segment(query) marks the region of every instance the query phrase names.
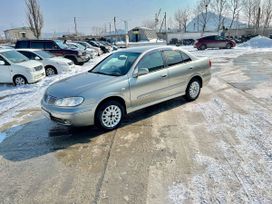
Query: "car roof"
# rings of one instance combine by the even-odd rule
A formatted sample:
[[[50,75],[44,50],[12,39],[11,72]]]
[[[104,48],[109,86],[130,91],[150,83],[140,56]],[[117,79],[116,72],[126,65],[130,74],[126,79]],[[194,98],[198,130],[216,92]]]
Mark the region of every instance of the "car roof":
[[[17,51],[14,49],[0,49],[0,53],[6,52],[9,51],[15,51],[13,50]]]
[[[153,45],[151,46],[144,46],[129,48],[122,50],[120,50],[121,52],[124,51],[128,52],[143,53],[154,50],[165,49],[173,48],[177,49],[177,47],[172,46],[168,46],[164,45],[166,46],[157,45]]]
[[[18,51],[28,51],[32,52],[39,51],[43,51],[40,49],[29,49],[25,48],[27,49],[21,48],[19,49],[15,49]]]

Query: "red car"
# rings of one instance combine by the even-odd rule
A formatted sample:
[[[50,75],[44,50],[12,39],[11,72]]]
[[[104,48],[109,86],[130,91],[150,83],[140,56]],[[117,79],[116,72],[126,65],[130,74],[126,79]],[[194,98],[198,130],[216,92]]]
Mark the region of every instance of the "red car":
[[[214,36],[209,36],[198,39],[194,44],[194,47],[198,49],[199,50],[204,50],[208,48],[221,48],[230,49],[236,46],[236,45],[235,41],[231,40],[221,36],[216,36],[216,35]]]

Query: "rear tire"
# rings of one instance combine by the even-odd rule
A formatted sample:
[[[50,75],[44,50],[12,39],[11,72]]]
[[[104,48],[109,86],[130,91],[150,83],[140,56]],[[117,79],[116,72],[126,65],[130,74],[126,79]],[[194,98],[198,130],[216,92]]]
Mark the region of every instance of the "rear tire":
[[[112,130],[118,128],[120,125],[125,112],[124,110],[124,106],[120,103],[116,101],[108,101],[104,103],[99,107],[98,108],[96,114],[96,123],[97,125],[105,130]]]
[[[207,45],[203,44],[198,48],[201,50],[206,50],[207,49]]]
[[[14,77],[13,80],[15,86],[19,86],[26,85],[28,83],[26,78],[25,77],[21,75],[18,75]]]
[[[186,97],[187,101],[192,101],[196,100],[199,96],[201,91],[201,82],[197,79],[192,79],[189,83],[186,90]]]

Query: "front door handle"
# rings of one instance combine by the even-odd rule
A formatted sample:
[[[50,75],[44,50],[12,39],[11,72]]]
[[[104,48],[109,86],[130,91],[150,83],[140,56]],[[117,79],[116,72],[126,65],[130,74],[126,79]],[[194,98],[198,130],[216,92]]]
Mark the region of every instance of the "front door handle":
[[[168,76],[169,75],[165,74],[160,76],[162,77],[163,78],[164,78]]]
[[[193,68],[194,67],[189,67],[189,70],[192,70]]]

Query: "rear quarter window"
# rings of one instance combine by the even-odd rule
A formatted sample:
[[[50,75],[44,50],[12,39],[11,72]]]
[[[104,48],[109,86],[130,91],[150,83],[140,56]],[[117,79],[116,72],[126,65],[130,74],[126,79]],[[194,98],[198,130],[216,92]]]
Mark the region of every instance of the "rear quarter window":
[[[16,48],[28,48],[29,46],[29,41],[17,41],[16,46]]]

